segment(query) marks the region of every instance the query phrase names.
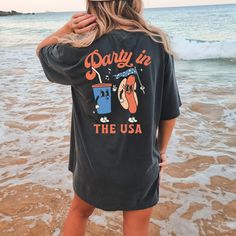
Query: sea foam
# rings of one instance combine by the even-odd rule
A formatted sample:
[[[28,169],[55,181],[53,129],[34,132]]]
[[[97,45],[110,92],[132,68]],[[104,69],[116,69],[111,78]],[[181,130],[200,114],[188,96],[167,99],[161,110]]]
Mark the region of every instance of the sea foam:
[[[173,36],[175,37],[170,37],[170,39],[173,49],[182,60],[192,60],[213,59],[236,59],[236,41],[234,40],[227,40],[219,41],[217,40],[209,41],[190,39],[185,38],[177,36]]]

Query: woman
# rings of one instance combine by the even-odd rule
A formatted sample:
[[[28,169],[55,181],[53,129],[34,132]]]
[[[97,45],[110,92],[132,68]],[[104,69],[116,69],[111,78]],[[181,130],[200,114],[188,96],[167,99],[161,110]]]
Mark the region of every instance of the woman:
[[[75,193],[63,230],[64,236],[77,236],[84,235],[88,217],[92,214],[95,208],[111,211],[123,210],[123,230],[125,236],[148,236],[148,226],[153,207],[159,201],[159,191],[160,179],[167,164],[166,155],[167,145],[176,122],[176,118],[180,113],[181,102],[175,77],[173,54],[166,34],[158,28],[147,24],[141,15],[142,9],[142,0],[87,0],[87,13],[79,13],[74,15],[71,20],[60,29],[42,41],[38,46],[36,51],[48,80],[52,82],[71,86],[72,99],[73,103],[72,112],[69,169],[73,174],[73,186]]]

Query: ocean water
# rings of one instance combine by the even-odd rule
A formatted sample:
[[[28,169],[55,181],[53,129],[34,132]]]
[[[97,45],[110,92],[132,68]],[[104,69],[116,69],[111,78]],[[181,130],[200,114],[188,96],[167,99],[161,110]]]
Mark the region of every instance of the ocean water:
[[[170,36],[172,46],[180,58],[175,64],[178,83],[182,101],[181,114],[170,142],[168,150],[169,166],[163,177],[163,183],[166,188],[161,189],[160,203],[167,204],[165,209],[179,208],[163,221],[159,215],[159,210],[153,213],[152,224],[158,226],[161,235],[220,235],[236,230],[235,215],[230,210],[233,201],[236,197],[235,187],[236,141],[236,13],[236,5],[218,5],[214,6],[189,7],[156,9],[145,9],[144,16],[151,23],[165,30]],[[0,54],[1,58],[0,69],[0,121],[1,177],[0,186],[4,191],[3,203],[9,196],[11,186],[21,186],[27,183],[36,183],[49,188],[59,188],[72,195],[72,183],[71,173],[67,171],[71,109],[70,87],[49,83],[44,75],[35,51],[37,45],[40,41],[63,25],[68,20],[74,12],[58,13],[47,12],[32,15],[0,17]],[[115,225],[117,224],[110,213],[104,213],[103,218]],[[22,219],[15,217],[13,221],[22,223]],[[9,222],[9,214],[4,219]],[[32,220],[37,220],[34,216],[32,212]],[[216,234],[205,234],[208,232]]]

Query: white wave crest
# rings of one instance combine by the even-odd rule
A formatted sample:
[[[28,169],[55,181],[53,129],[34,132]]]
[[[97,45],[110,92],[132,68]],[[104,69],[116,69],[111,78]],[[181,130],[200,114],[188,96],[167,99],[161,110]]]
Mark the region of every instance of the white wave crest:
[[[189,60],[210,59],[236,59],[236,42],[235,40],[213,41],[205,41],[201,40],[187,39],[182,37],[178,37],[174,36],[175,37],[170,37],[171,44],[173,48],[173,49],[182,60]]]

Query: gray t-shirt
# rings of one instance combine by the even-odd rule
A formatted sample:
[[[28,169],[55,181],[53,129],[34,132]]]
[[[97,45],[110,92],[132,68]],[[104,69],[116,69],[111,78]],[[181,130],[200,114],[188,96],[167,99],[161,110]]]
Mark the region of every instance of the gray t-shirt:
[[[52,82],[70,86],[73,104],[72,109],[70,151],[68,168],[73,174],[73,189],[81,198],[97,208],[109,211],[142,209],[155,205],[159,199],[159,188],[158,179],[160,158],[156,140],[156,132],[160,121],[174,118],[179,116],[181,103],[175,73],[173,56],[165,52],[163,45],[153,41],[147,34],[140,32],[132,32],[116,29],[104,35],[85,48],[76,48],[68,44],[56,44],[43,47],[39,53],[39,58],[47,79]]]

